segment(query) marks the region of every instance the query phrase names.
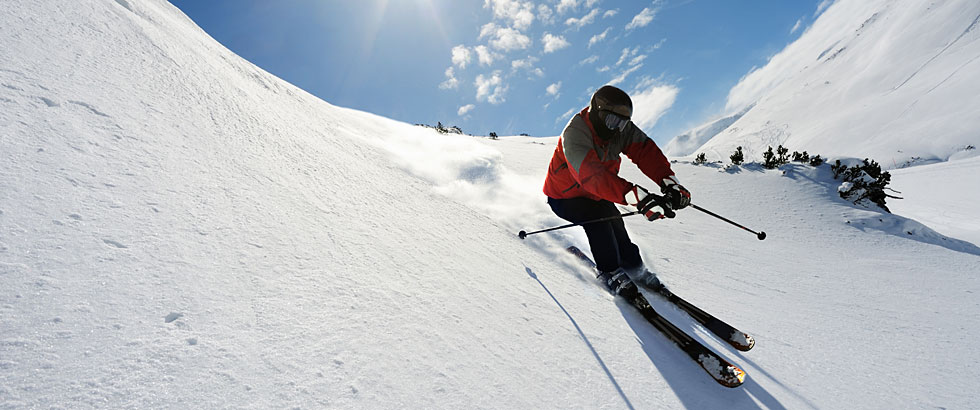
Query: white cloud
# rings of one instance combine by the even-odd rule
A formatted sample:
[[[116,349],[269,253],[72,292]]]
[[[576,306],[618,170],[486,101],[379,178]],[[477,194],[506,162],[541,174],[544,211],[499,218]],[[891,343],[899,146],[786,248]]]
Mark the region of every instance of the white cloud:
[[[493,104],[499,104],[505,101],[502,95],[507,91],[508,87],[504,85],[499,70],[493,72],[488,78],[482,74],[478,75],[474,83],[477,89],[476,99],[479,101],[487,101]]]
[[[474,51],[477,53],[479,63],[482,65],[488,66],[492,64],[494,60],[500,57],[500,55],[492,52],[485,46],[482,45],[474,47]]]
[[[511,63],[512,67],[515,70],[524,68],[525,69],[529,69],[533,68],[533,66],[539,59],[530,56],[526,59],[513,60]]]
[[[623,49],[620,57],[615,65],[618,66],[625,62],[627,58],[629,58],[638,54],[640,46],[637,46],[632,48],[625,48]]]
[[[664,38],[659,41],[659,42],[652,46],[651,45],[651,49],[648,51],[653,51],[658,49],[662,47],[668,39]]]
[[[540,68],[534,66],[540,61],[539,58],[533,56],[529,56],[525,59],[514,60],[510,63],[514,72],[521,70],[525,70],[529,73],[535,76],[542,77],[544,76],[544,71]]]
[[[833,4],[835,0],[823,0],[818,4],[816,12],[815,11],[814,16],[816,16],[820,14],[824,11],[831,5]]]
[[[538,5],[538,19],[544,23],[549,24],[554,24],[554,17],[552,9],[544,4],[540,4],[542,5]]]
[[[640,63],[647,58],[647,55],[639,55],[635,57],[627,64],[630,66],[634,66]]]
[[[532,2],[524,2],[517,0],[485,0],[484,8],[492,8],[495,17],[510,21],[513,27],[519,30],[525,30],[532,24],[535,17],[533,12],[534,6]]]
[[[492,91],[493,87],[498,86],[503,82],[501,78],[495,71],[490,77],[486,77],[482,74],[478,75],[474,84],[477,89],[477,93],[476,97],[478,101],[483,101]]]
[[[572,107],[568,111],[556,118],[555,123],[558,124],[564,122],[568,122],[574,114],[576,114],[581,108]]]
[[[481,28],[480,33],[477,39],[483,39],[487,37],[493,37],[499,28],[502,28],[493,22],[484,24]]]
[[[465,68],[467,64],[471,61],[471,53],[469,49],[462,45],[456,45],[452,50],[452,63],[460,68]]]
[[[634,88],[634,91],[645,89],[654,86],[663,84],[662,78],[652,78],[648,76],[643,76],[637,83]]]
[[[569,42],[565,40],[563,36],[556,36],[549,33],[545,33],[542,39],[542,43],[544,44],[544,53],[550,53],[570,46]]]
[[[634,107],[634,111],[632,119],[633,123],[642,128],[649,128],[654,126],[658,121],[673,105],[680,90],[679,88],[673,85],[663,84],[658,84],[656,81],[647,79],[641,82],[640,86],[630,94]]]
[[[522,29],[526,29],[530,26],[533,21],[535,17],[532,11],[528,8],[529,9],[522,9],[518,14],[513,17],[513,24],[515,28]]]
[[[590,8],[594,6],[595,4],[599,3],[600,0],[586,0],[585,2],[585,6],[586,8]]]
[[[523,69],[533,76],[542,77],[544,76],[544,71],[540,68],[534,66],[539,60],[537,57],[530,56],[525,59],[521,59],[512,61],[511,64],[513,71],[517,71]]]
[[[599,57],[597,55],[593,55],[579,62],[579,66],[580,65],[592,64],[598,61]]]
[[[631,67],[624,71],[617,77],[609,81],[608,85],[617,85],[623,82],[626,78],[628,76],[639,69],[644,65],[640,64]]]
[[[440,83],[439,88],[442,89],[457,89],[459,81],[455,76],[453,67],[448,67],[445,72],[445,76],[448,78],[444,82]]]
[[[458,116],[463,116],[467,114],[475,108],[475,104],[466,104],[468,105],[460,106],[457,111]]]
[[[607,65],[599,68],[597,68],[597,72],[601,72],[599,73],[610,71],[611,69],[611,67]]]
[[[568,11],[577,9],[579,0],[561,0],[559,4],[555,7],[558,14],[563,14]]]
[[[505,51],[510,51],[518,49],[525,49],[529,47],[531,43],[530,38],[513,28],[505,27],[501,27],[492,22],[481,27],[481,31],[479,39],[490,38],[489,45],[497,49]]]
[[[592,45],[604,40],[607,36],[611,29],[612,28],[607,28],[607,29],[602,32],[602,33],[592,36],[589,41],[588,46],[590,49]]]
[[[618,14],[619,10],[618,9],[614,9],[612,10],[608,10],[603,14],[603,18],[608,18],[613,17]]]
[[[625,26],[626,30],[631,30],[637,28],[643,27],[651,23],[659,10],[659,6],[652,9],[650,8],[644,8],[640,13],[633,17],[630,23]]]
[[[617,66],[622,64],[629,56],[630,50],[630,48],[626,48],[624,49],[623,49],[622,53],[616,64]]]
[[[802,25],[803,20],[802,18],[798,20],[797,20],[795,24],[792,28],[790,34],[794,34],[800,29]]]
[[[559,82],[549,85],[546,89],[547,94],[550,95],[557,97],[559,94],[562,82],[560,80]]]
[[[580,28],[584,26],[592,23],[598,15],[600,9],[594,9],[584,16],[580,18],[570,18],[566,20],[565,24],[576,28]]]

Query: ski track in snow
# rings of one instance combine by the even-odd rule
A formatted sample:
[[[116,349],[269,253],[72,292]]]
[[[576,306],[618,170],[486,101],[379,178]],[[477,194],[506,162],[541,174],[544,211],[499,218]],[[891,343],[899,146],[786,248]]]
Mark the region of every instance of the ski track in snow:
[[[0,404],[10,408],[223,407],[270,408],[783,408],[978,407],[974,386],[980,368],[963,357],[978,357],[977,330],[978,257],[967,244],[941,244],[943,236],[919,224],[914,239],[902,232],[915,221],[854,206],[834,197],[825,171],[793,166],[770,172],[746,166],[734,172],[682,163],[673,165],[700,205],[770,234],[765,242],[691,209],[668,221],[626,221],[649,266],[681,296],[755,336],[759,345],[749,353],[734,352],[663,301],[650,300],[669,320],[748,372],[746,384],[735,390],[721,388],[629,306],[609,296],[563,247],[569,243],[588,249],[581,229],[517,240],[517,230],[563,224],[550,211],[539,191],[556,138],[505,137],[498,140],[450,136],[324,103],[233,55],[164,0],[7,1],[0,27],[0,103]],[[645,181],[636,169],[624,163],[627,179]],[[955,208],[976,219],[972,208]],[[955,171],[930,167],[941,176]]]
[[[945,53],[952,47],[959,42],[962,38],[975,29],[980,21],[980,15],[978,15],[963,32],[948,44],[945,46],[932,57],[926,61],[907,78],[901,83],[894,87],[892,91],[897,90],[906,84],[919,74],[923,69]],[[934,90],[937,87],[933,87],[930,91]]]

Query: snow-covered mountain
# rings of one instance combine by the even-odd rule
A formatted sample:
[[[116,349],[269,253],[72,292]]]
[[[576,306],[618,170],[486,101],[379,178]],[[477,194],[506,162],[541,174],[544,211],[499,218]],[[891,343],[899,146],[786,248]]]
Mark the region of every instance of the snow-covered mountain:
[[[680,295],[757,337],[757,348],[744,354],[729,349],[661,299],[650,300],[666,317],[747,371],[748,381],[737,390],[720,387],[630,307],[608,295],[579,263],[561,250],[569,243],[588,248],[580,229],[518,239],[514,232],[564,223],[552,215],[539,191],[556,138],[505,137],[498,140],[453,136],[330,105],[246,62],[213,40],[164,0],[7,0],[0,23],[0,408],[734,408],[975,408],[980,352],[976,295],[980,290],[980,248],[906,218],[857,207],[837,198],[825,170],[791,165],[777,171],[674,164],[698,204],[769,234],[765,242],[692,209],[666,221],[626,220],[650,267]],[[976,168],[915,168],[902,177],[943,181]],[[932,213],[936,197],[910,196],[906,201]],[[625,177],[644,184],[638,170],[625,166]],[[976,221],[976,209],[956,209]]]
[[[697,149],[739,120],[752,107],[750,106],[735,114],[723,117],[700,126],[674,138],[663,148],[666,155],[673,156],[687,156],[692,154]]]
[[[827,157],[873,158],[889,169],[900,167],[910,161],[944,161],[968,147],[980,145],[980,48],[980,2],[971,0],[927,1],[911,0],[837,0],[799,38],[773,57],[768,64],[749,73],[730,91],[726,108],[733,113],[755,104],[744,116],[699,148],[678,154],[706,153],[710,160],[727,159],[737,146],[743,146],[747,159],[760,161],[767,147],[781,144],[792,150],[807,151]]]

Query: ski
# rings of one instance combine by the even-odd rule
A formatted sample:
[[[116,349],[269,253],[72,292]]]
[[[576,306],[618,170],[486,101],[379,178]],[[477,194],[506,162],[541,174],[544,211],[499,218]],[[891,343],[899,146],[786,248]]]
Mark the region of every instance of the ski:
[[[731,388],[739,387],[744,381],[745,372],[678,328],[654,310],[642,294],[638,294],[628,302],[638,310],[642,316],[658,330],[678,346],[693,360],[701,366],[710,376],[721,385]]]
[[[642,316],[658,330],[678,346],[693,360],[697,363],[715,380],[721,385],[732,388],[738,387],[744,382],[745,372],[678,328],[656,311],[642,294],[638,293],[632,299],[628,299],[629,303],[640,312]],[[589,264],[594,268],[594,264],[589,257],[576,247],[571,246],[566,249]]]
[[[638,285],[650,291],[658,294],[685,312],[696,321],[720,339],[728,343],[737,350],[747,351],[753,348],[755,344],[754,338],[706,312],[675,294],[662,284],[656,288],[648,287],[638,283]],[[579,258],[594,269],[596,264],[578,248],[570,245],[566,250]]]
[[[737,329],[681,298],[672,292],[665,286],[661,284],[658,288],[643,287],[662,296],[667,300],[685,312],[705,328],[722,340],[728,343],[737,350],[744,351],[749,351],[754,347],[755,341],[753,337]]]

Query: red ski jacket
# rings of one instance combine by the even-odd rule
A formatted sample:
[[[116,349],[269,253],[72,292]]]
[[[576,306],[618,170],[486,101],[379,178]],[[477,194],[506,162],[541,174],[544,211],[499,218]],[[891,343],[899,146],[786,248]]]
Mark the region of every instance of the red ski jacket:
[[[557,199],[584,197],[596,200],[603,200],[626,205],[625,194],[632,189],[634,184],[618,176],[621,162],[620,153],[624,154],[637,165],[640,170],[659,185],[663,186],[663,180],[674,174],[667,159],[655,142],[630,121],[626,127],[618,136],[608,141],[600,140],[589,118],[589,108],[587,107],[573,117],[566,126],[559,140],[550,164],[543,191],[549,197]]]

